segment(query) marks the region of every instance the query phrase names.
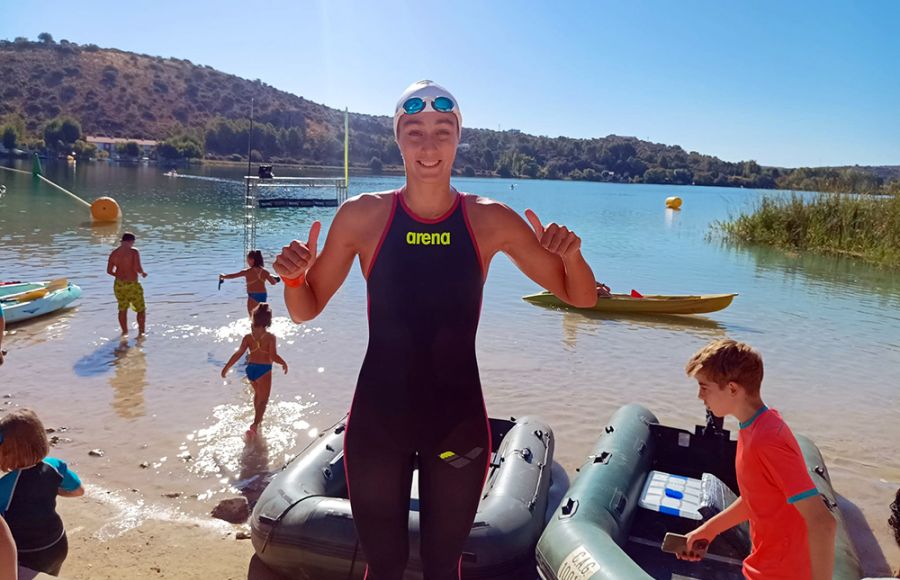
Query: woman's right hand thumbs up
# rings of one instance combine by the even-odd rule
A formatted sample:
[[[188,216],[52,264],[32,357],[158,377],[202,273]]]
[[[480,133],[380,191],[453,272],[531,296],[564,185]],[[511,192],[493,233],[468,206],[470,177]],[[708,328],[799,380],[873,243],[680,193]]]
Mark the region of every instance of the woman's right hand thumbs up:
[[[305,275],[316,259],[317,253],[317,242],[321,227],[320,221],[315,221],[310,228],[308,239],[305,243],[297,240],[291,241],[289,245],[284,246],[274,263],[274,271],[283,278],[294,279]]]

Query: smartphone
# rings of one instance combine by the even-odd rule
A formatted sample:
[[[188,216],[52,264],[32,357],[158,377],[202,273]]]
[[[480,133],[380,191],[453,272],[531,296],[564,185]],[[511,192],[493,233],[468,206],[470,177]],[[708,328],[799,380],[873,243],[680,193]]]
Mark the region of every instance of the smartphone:
[[[687,550],[687,538],[683,535],[672,533],[666,533],[661,548],[663,552],[675,554],[684,554]]]
[[[661,548],[665,552],[675,554],[687,554],[687,537],[683,535],[672,533],[666,533]],[[694,548],[691,553],[692,556],[701,558],[705,555],[709,545],[708,540],[701,540],[694,543]]]

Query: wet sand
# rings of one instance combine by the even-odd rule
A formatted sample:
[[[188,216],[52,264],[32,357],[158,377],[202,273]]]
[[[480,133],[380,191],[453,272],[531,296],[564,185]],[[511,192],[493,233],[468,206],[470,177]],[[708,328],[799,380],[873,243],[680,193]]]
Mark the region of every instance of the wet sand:
[[[213,521],[145,521],[142,525],[105,540],[97,539],[109,525],[123,517],[115,506],[94,497],[87,497],[77,501],[60,501],[59,512],[68,524],[70,551],[62,570],[62,577],[74,579],[118,580],[125,578],[137,580],[166,578],[179,579],[203,579],[242,580],[248,578],[248,566],[254,551],[249,540],[235,540],[235,532],[243,527]]]

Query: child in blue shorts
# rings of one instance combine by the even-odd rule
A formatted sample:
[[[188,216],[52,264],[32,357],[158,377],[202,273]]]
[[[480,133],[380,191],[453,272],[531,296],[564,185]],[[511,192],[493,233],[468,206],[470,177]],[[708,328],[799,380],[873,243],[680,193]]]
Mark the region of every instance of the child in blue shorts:
[[[230,279],[244,277],[246,281],[248,298],[247,303],[248,314],[251,316],[253,311],[259,304],[267,302],[267,296],[266,281],[273,285],[278,282],[278,278],[271,275],[264,267],[262,252],[259,250],[252,250],[247,255],[247,260],[248,268],[231,274],[220,274],[219,277],[220,282],[226,279]]]
[[[225,378],[230,368],[237,362],[244,352],[249,350],[248,363],[246,369],[246,375],[254,390],[254,407],[255,413],[254,420],[246,433],[248,437],[256,435],[266,409],[270,395],[272,378],[272,365],[274,361],[281,365],[285,374],[289,371],[287,364],[276,352],[276,337],[267,330],[272,324],[272,313],[268,303],[261,303],[253,310],[251,333],[244,336],[239,348],[229,360],[221,372],[221,376]]]
[[[27,408],[11,412],[0,418],[0,470],[9,472],[0,479],[0,513],[10,528],[15,542],[20,566],[57,576],[68,553],[68,543],[63,523],[56,511],[56,496],[77,497],[85,494],[80,479],[62,460],[48,457],[49,445],[44,427],[35,413]]]

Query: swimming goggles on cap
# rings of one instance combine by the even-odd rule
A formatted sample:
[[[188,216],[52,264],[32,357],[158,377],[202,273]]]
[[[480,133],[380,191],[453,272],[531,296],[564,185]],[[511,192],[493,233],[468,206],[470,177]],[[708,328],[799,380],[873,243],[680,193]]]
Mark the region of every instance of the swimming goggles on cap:
[[[448,113],[453,111],[455,107],[453,100],[445,96],[439,96],[429,101],[419,97],[412,97],[408,99],[403,103],[402,108],[405,113],[411,115],[424,111],[431,110],[437,112],[443,112]]]

